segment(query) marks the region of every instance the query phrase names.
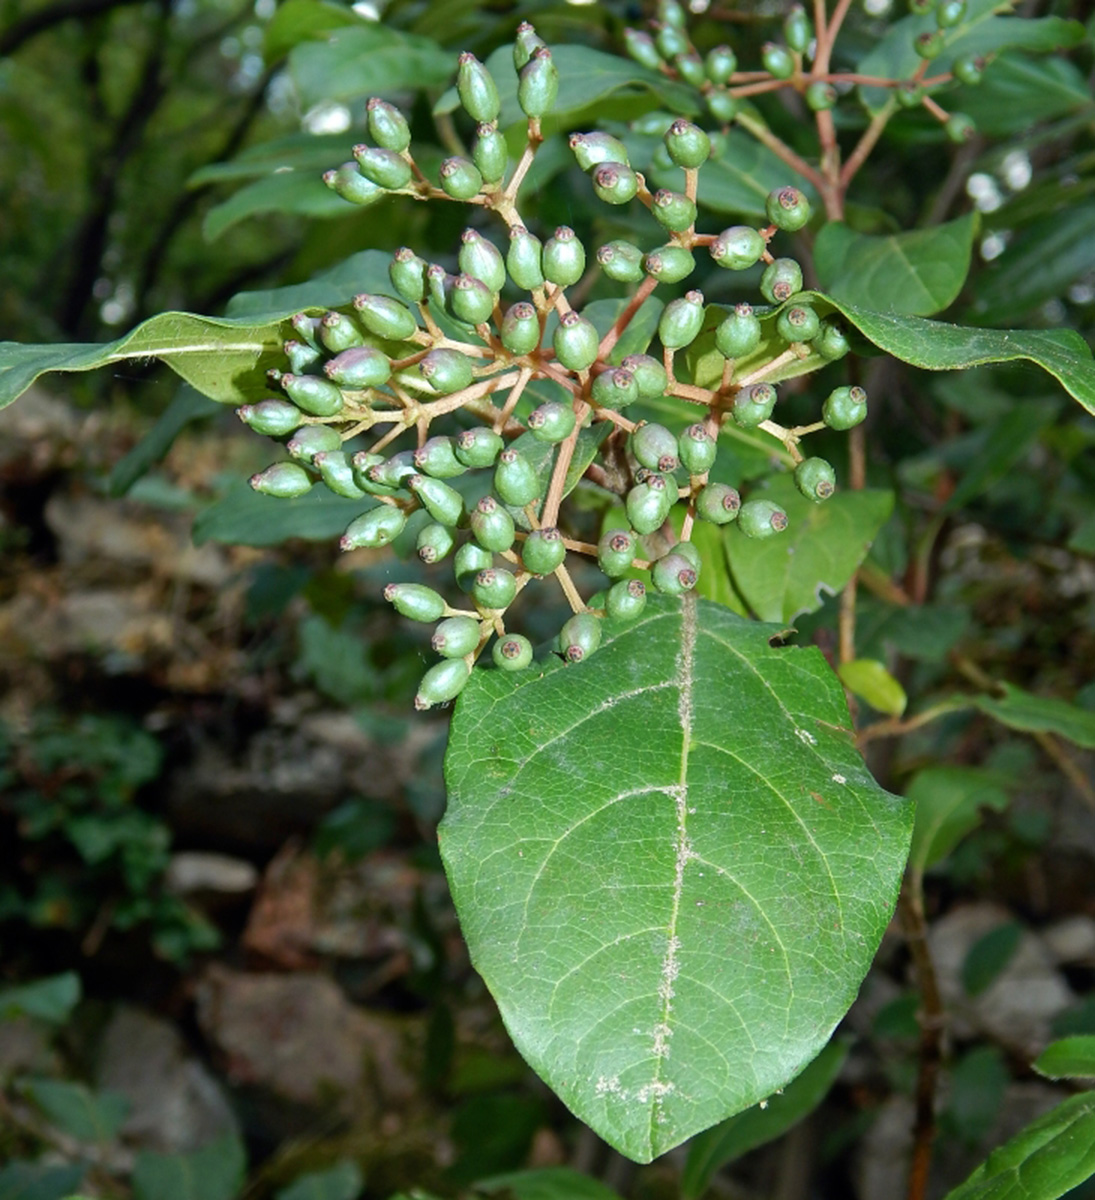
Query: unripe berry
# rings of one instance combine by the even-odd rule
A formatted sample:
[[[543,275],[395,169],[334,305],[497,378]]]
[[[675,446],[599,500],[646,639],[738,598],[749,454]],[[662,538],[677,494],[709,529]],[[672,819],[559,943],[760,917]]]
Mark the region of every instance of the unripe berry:
[[[326,349],[335,355],[346,349],[362,345],[365,337],[355,323],[343,314],[336,311],[328,311],[321,319],[319,330],[320,339]]]
[[[443,481],[419,474],[414,474],[408,477],[406,485],[417,498],[435,521],[447,526],[456,526],[464,514],[464,503],[462,495]]]
[[[646,399],[656,398],[663,395],[668,384],[668,376],[662,363],[652,356],[644,354],[635,354],[625,357],[620,366],[632,375],[640,397]]]
[[[451,314],[459,320],[474,326],[488,321],[493,313],[494,307],[494,295],[482,281],[467,274],[460,274],[456,279],[449,297],[449,307]]]
[[[475,427],[460,432],[455,438],[454,451],[456,458],[469,468],[484,468],[493,466],[504,445],[503,438],[488,427]]]
[[[511,279],[518,287],[530,291],[543,285],[545,281],[542,271],[542,245],[539,239],[532,235],[522,226],[515,226],[510,228],[510,244],[507,252],[506,267]]]
[[[478,125],[472,148],[472,161],[487,184],[498,184],[504,177],[508,161],[508,151],[504,136],[499,131],[495,121]]]
[[[618,410],[628,406],[640,398],[640,392],[633,374],[624,367],[608,368],[594,379],[591,390],[591,398],[596,406]]]
[[[373,483],[396,489],[419,470],[414,463],[414,451],[407,450],[400,452],[369,467],[367,474]]]
[[[396,190],[406,187],[412,176],[411,166],[400,154],[382,147],[372,147],[359,143],[352,148],[352,152],[363,176],[379,187],[391,190]]]
[[[568,310],[560,318],[553,337],[553,346],[557,360],[565,369],[576,372],[586,370],[596,361],[600,338],[593,324],[573,310]]]
[[[811,341],[820,334],[820,321],[814,309],[804,304],[795,304],[783,310],[777,319],[776,328],[778,335],[788,343],[803,343]]]
[[[439,523],[432,523],[422,527],[416,537],[416,549],[419,559],[427,564],[432,564],[440,561],[450,553],[454,545],[454,539],[450,529]]]
[[[561,402],[548,402],[541,405],[530,413],[527,420],[528,429],[537,439],[549,444],[553,444],[563,441],[574,429],[576,421],[573,405]]]
[[[340,449],[316,453],[313,458],[313,464],[320,472],[323,482],[334,494],[350,499],[359,499],[366,493],[356,481],[351,463],[346,453]]]
[[[794,51],[800,54],[806,53],[814,34],[812,24],[801,4],[795,4],[785,17],[783,25],[783,33],[789,47]]]
[[[825,400],[822,410],[822,419],[827,426],[839,431],[845,431],[861,423],[867,415],[867,393],[859,386],[845,386],[833,390]]]
[[[618,620],[627,621],[638,619],[646,605],[646,588],[641,580],[631,579],[629,580],[620,580],[609,588],[605,598],[605,607],[608,617]]]
[[[846,333],[840,323],[831,317],[821,321],[821,327],[819,333],[811,343],[811,349],[826,361],[834,361],[849,353],[850,346]]]
[[[976,134],[976,127],[972,119],[964,113],[953,113],[947,120],[944,127],[947,139],[956,144],[961,144],[970,140]]]
[[[458,156],[453,156],[443,161],[439,170],[439,181],[441,187],[450,198],[467,201],[479,193],[483,185],[483,178],[478,168],[469,159]]]
[[[765,299],[774,304],[781,303],[803,289],[803,277],[801,268],[797,261],[789,258],[777,258],[766,267],[759,284],[760,290]]]
[[[251,476],[250,485],[253,489],[263,494],[279,498],[295,498],[303,495],[311,489],[313,480],[304,468],[295,462],[278,462]]]
[[[370,205],[385,194],[385,189],[380,187],[365,177],[355,162],[343,163],[339,168],[326,171],[322,176],[323,181],[327,186],[344,200],[363,206]]]
[[[493,554],[473,541],[467,541],[455,553],[453,565],[454,577],[459,588],[466,593],[472,592],[477,575],[482,571],[489,568],[493,562]]]
[[[564,561],[567,552],[562,535],[557,528],[549,527],[530,533],[521,547],[521,559],[524,569],[533,575],[542,576],[553,573]]]
[[[292,458],[302,462],[311,463],[317,453],[341,449],[342,438],[336,429],[322,425],[312,425],[299,428],[285,446]]]
[[[503,318],[500,333],[502,344],[513,355],[528,355],[538,348],[541,334],[539,317],[534,306],[526,301],[519,301],[508,309]]]
[[[480,281],[494,294],[501,291],[506,281],[506,267],[501,253],[492,243],[472,228],[468,228],[461,234],[461,246],[458,257],[458,263],[462,272]]]
[[[722,267],[733,270],[742,270],[750,268],[758,262],[766,249],[765,240],[757,230],[751,227],[738,225],[723,230],[709,247],[712,259]]]
[[[774,78],[782,80],[790,79],[794,73],[795,63],[793,56],[787,48],[774,42],[768,42],[763,45],[761,52],[762,65]]]
[[[498,91],[494,81],[486,67],[470,51],[459,55],[456,86],[462,106],[477,123],[493,121],[499,116],[500,102]]]
[[[604,162],[595,167],[591,173],[591,177],[595,194],[605,203],[616,205],[626,204],[636,196],[638,189],[638,178],[635,172],[625,164],[613,162]]]
[[[438,624],[431,639],[431,646],[435,652],[447,658],[462,658],[476,649],[480,638],[480,622],[474,618],[465,616],[448,617]]]
[[[661,188],[653,197],[652,215],[665,228],[672,232],[682,232],[690,228],[695,222],[697,211],[695,203],[683,194]]]
[[[679,455],[681,463],[692,476],[705,474],[714,464],[717,454],[717,443],[705,425],[697,423],[688,427],[679,437]]]
[[[707,106],[712,115],[719,121],[728,124],[734,120],[742,106],[742,101],[728,92],[717,89],[714,89],[706,94]]]
[[[922,32],[914,41],[913,48],[917,55],[929,61],[938,57],[945,47],[945,36],[942,31],[938,30]]]
[[[611,578],[615,578],[623,574],[630,568],[638,550],[635,535],[628,530],[614,529],[606,532],[601,538],[598,544],[598,564],[603,573]]]
[[[788,523],[786,514],[783,509],[770,501],[759,499],[749,501],[742,505],[738,519],[738,526],[746,536],[759,539],[768,538],[786,529]]]
[[[698,570],[689,560],[679,553],[671,553],[654,562],[651,573],[652,585],[660,592],[668,595],[680,595],[694,588],[698,580]]]
[[[746,356],[754,351],[760,343],[761,333],[761,325],[751,306],[743,302],[735,307],[734,311],[717,326],[715,333],[716,346],[720,353],[728,359],[735,359]]]
[[[678,29],[685,29],[687,18],[684,10],[677,0],[658,0],[656,12],[656,19],[661,24],[671,26]]]
[[[806,225],[810,216],[810,205],[805,195],[797,188],[789,186],[774,190],[768,196],[766,202],[766,213],[770,222],[778,228],[787,232],[797,231]]]
[[[528,638],[518,634],[506,634],[498,638],[492,649],[492,657],[496,666],[503,670],[516,671],[525,669],[531,664],[533,657],[533,648]]]
[[[236,410],[237,416],[255,432],[271,436],[282,436],[291,433],[301,425],[303,418],[300,409],[287,401],[271,398],[255,404],[244,405]]]
[[[618,240],[607,244],[599,248],[596,254],[597,261],[609,278],[617,282],[630,283],[639,282],[643,276],[643,255],[639,248],[626,241]]]
[[[516,580],[513,574],[504,568],[491,567],[479,572],[472,587],[472,597],[482,609],[497,610],[504,610],[511,604],[516,595]]]
[[[546,116],[554,107],[558,95],[559,83],[559,73],[546,46],[539,46],[534,50],[531,58],[520,71],[518,83],[518,103],[527,117],[537,119]]]
[[[510,513],[490,494],[480,500],[470,514],[469,522],[472,533],[476,540],[484,549],[500,553],[509,549],[513,544],[515,536],[515,525]]]
[[[677,439],[666,426],[655,423],[644,422],[637,426],[631,435],[629,445],[632,453],[637,461],[648,469],[668,474],[676,470],[679,464],[679,448]]]
[[[667,60],[673,60],[679,55],[687,53],[691,47],[686,34],[676,27],[671,25],[664,25],[656,31],[654,42],[658,52]]]
[[[588,613],[582,613],[571,617],[563,626],[559,636],[560,650],[566,661],[570,663],[581,662],[595,652],[601,643],[602,631],[600,618]]]
[[[818,457],[812,457],[803,460],[795,469],[794,480],[799,491],[810,500],[819,502],[829,498],[835,492],[835,471],[827,461]]]
[[[688,169],[699,168],[709,157],[711,149],[710,139],[704,131],[693,123],[682,118],[673,122],[664,135],[664,143],[671,159],[678,166]]]
[[[586,259],[585,250],[581,241],[570,227],[560,226],[544,246],[542,254],[542,268],[544,276],[548,281],[562,287],[570,286],[578,281],[584,272]]]
[[[908,109],[916,107],[921,104],[925,94],[922,86],[911,80],[907,80],[900,83],[894,90],[894,96],[899,106]]]
[[[832,109],[836,104],[838,97],[836,89],[830,84],[820,81],[816,81],[807,87],[805,94],[807,106],[814,112],[826,111]]]
[[[406,523],[406,515],[402,509],[391,505],[381,504],[354,520],[347,528],[340,540],[340,549],[345,552],[361,548],[378,548],[390,544],[402,531]]]
[[[703,60],[695,51],[690,50],[674,57],[673,64],[681,78],[687,83],[696,88],[701,88],[707,83]]]
[[[322,417],[333,416],[340,412],[344,406],[342,393],[338,386],[327,379],[316,376],[286,374],[281,375],[280,383],[291,401],[299,408],[310,414]]]
[[[963,21],[966,15],[967,7],[966,0],[939,0],[935,10],[937,23],[940,29],[947,29],[955,27]]]
[[[725,84],[737,68],[737,58],[735,52],[730,46],[723,44],[711,49],[707,54],[705,60],[705,67],[708,78],[712,83],[718,85]]]
[[[323,356],[321,351],[301,341],[291,339],[283,342],[283,350],[289,360],[290,372],[298,374],[307,373],[308,369],[321,360]]]
[[[440,394],[450,394],[469,386],[473,380],[473,361],[461,352],[453,349],[443,348],[429,351],[418,364],[419,374]]]
[[[405,583],[399,584],[393,583],[386,586],[383,593],[385,600],[392,604],[401,615],[411,620],[432,623],[440,619],[446,608],[446,604],[442,596],[433,589],[421,584]]]
[[[298,313],[290,318],[290,322],[298,338],[314,350],[318,350],[320,345],[318,338],[318,333],[320,318],[310,316],[304,313]]]
[[[630,489],[625,499],[625,507],[630,525],[641,535],[651,534],[664,523],[677,497],[677,485],[659,473],[650,473],[645,479]]]
[[[385,460],[385,456],[378,453],[371,453],[363,450],[354,453],[351,462],[356,484],[364,491],[371,495],[382,496],[389,496],[394,495],[401,489],[397,486],[393,486],[373,480],[370,473],[374,467],[379,467]]]
[[[651,70],[659,71],[663,65],[663,60],[650,35],[642,31],[629,28],[624,28],[623,33],[625,48],[629,56],[635,61]]]
[[[521,508],[537,499],[541,493],[541,485],[535,470],[530,462],[516,449],[509,447],[500,453],[493,480],[494,489],[506,504]]]
[[[691,344],[698,335],[702,326],[704,314],[704,297],[702,292],[693,290],[667,304],[660,317],[658,331],[661,342],[668,349],[678,349]]]
[[[360,345],[343,351],[324,363],[324,374],[335,383],[343,387],[354,389],[382,387],[392,375],[390,361],[384,353],[372,346]]]
[[[468,468],[456,456],[453,440],[445,435],[430,437],[420,448],[413,452],[413,461],[419,471],[435,478],[442,479],[451,478],[464,474]]]
[[[414,702],[416,710],[425,711],[437,705],[446,703],[456,698],[467,682],[470,675],[470,666],[462,659],[447,659],[430,668],[422,678]]]
[[[397,341],[408,339],[416,333],[418,326],[414,314],[400,301],[388,296],[365,293],[360,293],[353,298],[353,305],[362,323],[369,332],[382,339]]]
[[[724,525],[733,522],[737,517],[741,508],[741,499],[736,489],[724,483],[708,483],[696,498],[696,513],[699,518],[717,525]]]
[[[547,46],[536,33],[532,23],[523,20],[517,27],[514,45],[513,57],[515,70],[520,72],[530,60],[537,48]]]
[[[956,59],[952,66],[953,74],[960,82],[969,86],[975,86],[981,83],[986,60],[981,56],[967,55]]]
[[[442,264],[431,264],[426,271],[426,279],[430,302],[440,309],[449,310],[449,303],[456,276],[448,273]]]
[[[366,111],[369,134],[380,148],[399,153],[408,149],[411,139],[410,130],[406,119],[397,107],[377,97],[372,97],[367,102]]]
[[[777,398],[776,390],[771,384],[760,382],[738,391],[733,400],[732,415],[736,423],[743,428],[754,428],[771,417]]]
[[[587,133],[575,132],[570,135],[568,143],[582,171],[588,171],[602,163],[609,162],[629,165],[628,152],[623,142],[607,133],[596,131]]]
[[[695,260],[690,250],[682,246],[670,243],[657,248],[647,253],[642,260],[643,270],[660,282],[670,284],[677,283],[691,275],[695,268]]]
[[[389,268],[389,277],[393,286],[400,296],[409,303],[416,303],[423,300],[427,294],[426,275],[428,264],[408,247],[402,247],[395,252]]]
[[[908,0],[908,6],[909,12],[913,15],[926,15],[932,11],[937,0]]]

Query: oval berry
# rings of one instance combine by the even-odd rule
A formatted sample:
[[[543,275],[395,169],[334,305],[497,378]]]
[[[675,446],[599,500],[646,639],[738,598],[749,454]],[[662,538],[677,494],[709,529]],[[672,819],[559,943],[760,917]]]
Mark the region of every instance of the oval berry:
[[[505,634],[497,639],[492,649],[492,657],[496,666],[503,670],[516,671],[525,669],[532,664],[533,656],[533,647],[528,638],[519,634]]]

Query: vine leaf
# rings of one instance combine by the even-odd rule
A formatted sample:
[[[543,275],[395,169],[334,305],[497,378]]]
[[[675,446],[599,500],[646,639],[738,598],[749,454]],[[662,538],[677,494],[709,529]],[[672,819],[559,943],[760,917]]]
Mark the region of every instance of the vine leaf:
[[[877,786],[849,739],[847,709],[840,686],[818,650],[771,647],[775,627],[748,621],[690,595],[682,601],[653,596],[642,618],[627,627],[608,625],[605,644],[589,662],[569,667],[554,658],[521,675],[477,670],[461,696],[452,724],[446,763],[448,810],[440,828],[440,847],[468,947],[519,1050],[572,1110],[619,1151],[642,1163],[782,1088],[817,1055],[856,995],[893,908],[912,828],[912,807]]]

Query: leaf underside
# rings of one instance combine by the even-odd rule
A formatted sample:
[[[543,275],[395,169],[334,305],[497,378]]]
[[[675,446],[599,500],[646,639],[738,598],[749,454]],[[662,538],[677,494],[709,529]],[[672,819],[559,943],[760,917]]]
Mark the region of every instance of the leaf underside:
[[[681,602],[653,596],[639,622],[607,630],[605,643],[589,662],[567,667],[554,657],[519,675],[477,670],[456,707],[446,762],[448,810],[440,829],[441,850],[467,943],[519,1050],[576,1114],[622,1153],[645,1162],[782,1087],[819,1052],[858,991],[892,910],[909,842],[912,808],[876,785],[850,740],[843,692],[819,651],[769,646],[777,628],[743,620],[719,606],[690,596]]]

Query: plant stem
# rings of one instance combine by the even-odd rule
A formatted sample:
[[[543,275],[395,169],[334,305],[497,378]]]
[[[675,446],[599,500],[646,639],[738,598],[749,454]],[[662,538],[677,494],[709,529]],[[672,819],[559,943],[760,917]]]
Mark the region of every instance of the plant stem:
[[[813,184],[822,193],[827,185],[821,174],[809,163],[759,121],[755,119],[747,113],[740,113],[734,118],[737,123],[771,151],[787,165]]]
[[[602,340],[598,348],[597,360],[605,360],[639,309],[657,285],[657,279],[649,274],[642,282],[626,306]]]
[[[552,527],[557,525],[559,509],[563,498],[565,482],[584,417],[589,410],[589,405],[580,400],[575,407],[577,422],[574,429],[560,445],[541,515],[541,526]]]
[[[874,117],[845,163],[840,173],[840,184],[845,191],[868,157],[882,134],[888,122],[896,110],[896,101],[891,97],[886,104]]]

